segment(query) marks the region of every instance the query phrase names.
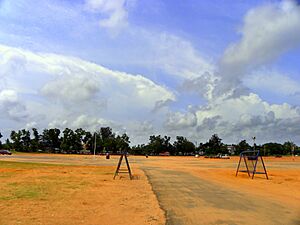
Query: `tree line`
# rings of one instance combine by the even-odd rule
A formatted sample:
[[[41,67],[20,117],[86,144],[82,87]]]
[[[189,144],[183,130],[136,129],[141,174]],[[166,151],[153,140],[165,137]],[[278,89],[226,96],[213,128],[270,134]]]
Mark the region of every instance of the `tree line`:
[[[0,148],[2,148],[24,152],[37,152],[60,153],[84,154],[116,153],[120,153],[125,150],[131,154],[142,155],[158,155],[166,152],[171,155],[192,155],[196,154],[205,155],[211,155],[224,154],[237,155],[246,150],[251,150],[255,149],[260,151],[262,155],[287,155],[300,153],[300,148],[292,142],[288,141],[282,144],[278,143],[267,143],[260,145],[250,145],[246,140],[242,140],[237,144],[228,145],[223,143],[221,138],[217,134],[213,134],[209,140],[205,143],[200,143],[196,145],[183,136],[177,136],[175,141],[172,144],[170,136],[151,135],[147,144],[136,145],[131,147],[129,136],[125,133],[121,135],[115,134],[110,127],[102,127],[96,132],[92,133],[81,128],[74,130],[66,128],[61,132],[59,128],[44,129],[41,134],[35,127],[30,130],[23,129],[16,131],[11,131],[10,138],[6,139],[5,143],[1,142],[2,135],[0,131]]]
[[[95,151],[96,154],[108,151],[115,153],[120,149],[129,149],[129,138],[126,134],[120,135],[113,133],[111,127],[101,127],[98,132],[92,133],[81,128],[74,130],[66,127],[62,132],[57,128],[45,129],[40,134],[36,128],[32,128],[32,130],[28,130],[24,129],[16,131],[11,131],[10,139],[7,139],[3,145],[0,141],[0,147],[23,152],[38,152],[61,153],[70,153],[74,154],[83,153],[91,153]],[[0,139],[2,136],[0,132]]]

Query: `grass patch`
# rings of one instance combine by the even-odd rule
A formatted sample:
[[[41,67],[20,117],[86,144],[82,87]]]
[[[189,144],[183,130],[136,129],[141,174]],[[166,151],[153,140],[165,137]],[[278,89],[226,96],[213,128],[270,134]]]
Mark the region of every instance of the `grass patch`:
[[[4,171],[6,172],[0,172],[0,179],[3,178],[8,178],[12,176],[13,176],[14,172],[10,172]]]
[[[2,188],[1,187],[2,191],[0,195],[0,200],[12,200],[31,199],[36,199],[42,197],[44,192],[43,191],[43,187],[39,185],[27,183],[19,183],[13,182],[7,184],[6,187]]]
[[[91,177],[97,179],[97,176],[113,175],[112,168],[108,167],[101,168],[101,167],[90,167],[85,168],[81,166],[63,165],[59,165],[42,163],[16,162],[0,161],[0,202],[6,201],[15,202],[26,200],[35,201],[44,200],[49,201],[62,199],[75,193],[79,193],[94,183]]]
[[[32,169],[44,167],[66,167],[71,165],[58,164],[40,163],[22,162],[16,162],[0,161],[0,168],[21,169]]]
[[[66,186],[68,183],[65,178],[59,176],[60,170],[66,168],[70,168],[70,166],[59,165],[40,163],[13,162],[0,161],[0,177],[1,181],[0,186],[0,201],[19,200],[31,200],[35,199],[37,200],[42,198],[44,199],[49,197],[49,193],[55,194],[56,187]],[[45,172],[50,174],[45,176]],[[40,179],[44,176],[44,179]]]

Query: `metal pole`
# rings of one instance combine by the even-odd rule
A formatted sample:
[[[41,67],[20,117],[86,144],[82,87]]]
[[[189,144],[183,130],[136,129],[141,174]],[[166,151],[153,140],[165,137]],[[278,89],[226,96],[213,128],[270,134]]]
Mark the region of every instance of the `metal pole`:
[[[253,140],[253,144],[254,142],[253,148],[255,152],[255,141],[256,137],[254,135]]]
[[[290,141],[291,145],[291,153],[293,158],[294,156],[294,151],[295,147],[293,143],[291,142],[293,141]]]
[[[94,137],[95,135],[94,142],[94,158],[95,160],[96,147],[96,131],[95,133]]]

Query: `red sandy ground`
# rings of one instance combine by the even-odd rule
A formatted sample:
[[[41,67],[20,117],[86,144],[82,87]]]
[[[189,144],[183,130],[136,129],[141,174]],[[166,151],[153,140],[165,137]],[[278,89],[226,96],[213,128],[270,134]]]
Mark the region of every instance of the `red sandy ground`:
[[[147,224],[164,224],[165,220],[163,212],[160,208],[156,198],[143,172],[135,167],[134,172],[135,180],[130,181],[128,178],[112,180],[115,166],[103,166],[99,167],[91,166],[54,166],[37,167],[31,168],[0,168],[0,189],[2,193],[0,195],[0,224],[5,225],[24,224],[63,225],[70,224],[101,225],[117,224],[121,225],[128,224],[138,225]],[[37,196],[31,196],[27,187],[31,187],[38,192]],[[11,193],[11,189],[15,189],[15,193]],[[25,190],[21,189],[25,186]]]
[[[37,199],[17,199],[6,201],[0,200],[0,224],[6,225],[17,224],[121,224],[165,224],[164,212],[160,209],[157,200],[143,172],[138,167],[144,165],[155,166],[165,169],[188,172],[200,178],[232,190],[236,190],[254,196],[258,199],[268,199],[286,206],[291,209],[291,217],[300,219],[300,157],[296,158],[288,157],[278,158],[270,157],[265,159],[270,179],[266,180],[263,175],[258,175],[252,180],[245,174],[239,174],[236,178],[235,173],[238,157],[233,157],[229,159],[211,159],[187,157],[150,157],[148,161],[143,157],[129,157],[134,166],[134,174],[140,178],[132,181],[125,179],[111,180],[115,166],[104,166],[100,167],[90,166],[57,166],[51,169],[39,168],[31,169],[1,169],[0,173],[9,171],[14,173],[12,177],[1,178],[1,189],[10,183],[26,182],[31,181],[37,184],[43,182],[44,177],[54,180],[47,193]],[[73,157],[78,160],[86,156],[59,156],[60,158],[67,157]],[[64,185],[59,185],[60,179]],[[56,193],[52,196],[48,193]],[[207,208],[204,212],[211,210]],[[53,184],[57,184],[57,189]]]

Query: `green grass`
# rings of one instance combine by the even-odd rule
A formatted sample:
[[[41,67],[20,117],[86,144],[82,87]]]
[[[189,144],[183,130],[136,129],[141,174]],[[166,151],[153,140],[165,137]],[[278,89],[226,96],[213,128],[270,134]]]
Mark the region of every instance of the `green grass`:
[[[77,176],[77,175],[81,174],[81,170],[73,170],[72,166],[38,163],[16,162],[12,162],[0,161],[0,169],[4,169],[0,174],[0,204],[2,200],[7,202],[14,200],[45,200],[55,198],[61,198],[63,193],[61,190],[69,191],[70,190],[74,190],[78,191],[85,188],[86,186],[91,185],[89,181],[82,180],[82,178]],[[32,173],[34,176],[30,177]]]
[[[14,172],[9,172],[5,171],[7,172],[1,172],[0,175],[0,179],[3,178],[8,178],[12,176],[13,176]]]
[[[12,182],[14,183],[10,183],[6,184],[5,188],[2,188],[2,192],[0,195],[0,200],[7,200],[28,199],[36,199],[41,197],[45,194],[43,190],[45,188],[41,185],[39,185],[31,183],[20,183]]]
[[[25,199],[36,199],[45,198],[47,194],[50,190],[54,189],[53,184],[50,179],[46,179],[42,182],[39,178],[37,181],[27,180],[23,179],[22,176],[23,171],[33,170],[38,169],[44,168],[54,172],[53,169],[56,170],[57,167],[66,167],[63,165],[59,165],[39,163],[16,162],[12,162],[0,161],[0,169],[14,169],[17,171],[5,171],[5,170],[0,173],[0,190],[1,188],[0,197],[0,201],[16,200]],[[17,177],[17,176],[21,177],[17,179],[17,182],[10,181]],[[57,180],[61,180],[63,182],[60,177],[56,177]]]
[[[89,178],[90,176],[105,175],[112,175],[114,172],[107,168],[88,168],[84,169],[80,166],[56,164],[37,163],[27,162],[14,162],[2,161],[0,160],[0,204],[11,204],[13,202],[21,200],[48,201],[58,200],[64,198],[67,193],[69,195],[75,192],[79,192],[89,186],[93,185],[93,181]],[[86,175],[88,179],[84,179]]]
[[[14,162],[0,161],[0,168],[21,169],[31,169],[45,167],[52,167],[71,166],[69,165],[62,164],[58,164],[40,163],[22,162]]]

